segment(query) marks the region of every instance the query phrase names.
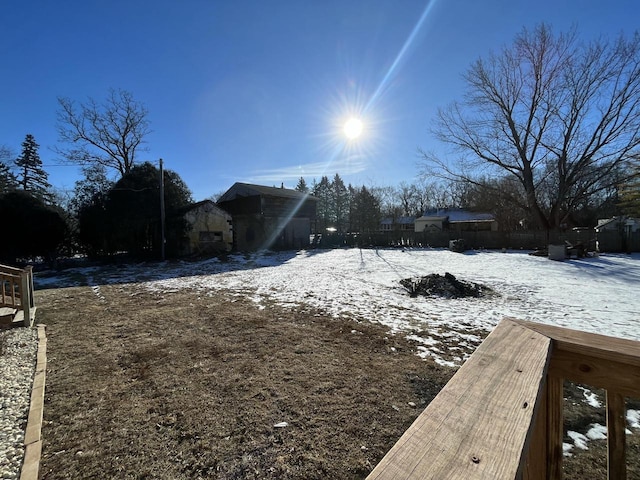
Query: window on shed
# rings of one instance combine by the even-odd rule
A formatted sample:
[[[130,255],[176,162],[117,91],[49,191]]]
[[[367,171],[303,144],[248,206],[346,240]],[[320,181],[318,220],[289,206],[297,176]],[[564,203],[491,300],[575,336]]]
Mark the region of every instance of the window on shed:
[[[206,243],[221,242],[223,239],[223,235],[221,231],[216,231],[212,232],[208,231],[199,231],[199,243]]]

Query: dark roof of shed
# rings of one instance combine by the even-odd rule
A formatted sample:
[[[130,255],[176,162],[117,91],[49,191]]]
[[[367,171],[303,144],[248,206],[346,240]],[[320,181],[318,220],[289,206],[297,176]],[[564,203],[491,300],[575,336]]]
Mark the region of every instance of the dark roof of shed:
[[[218,203],[235,200],[240,197],[261,196],[265,196],[280,197],[296,199],[307,199],[318,200],[310,194],[306,194],[292,189],[264,186],[237,182],[232,186],[218,199]]]

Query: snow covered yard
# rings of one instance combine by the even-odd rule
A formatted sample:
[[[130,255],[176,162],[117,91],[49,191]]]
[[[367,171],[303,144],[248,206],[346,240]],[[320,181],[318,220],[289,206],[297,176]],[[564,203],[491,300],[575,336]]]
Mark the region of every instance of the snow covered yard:
[[[555,262],[518,251],[505,252],[479,251],[461,254],[439,249],[339,249],[292,252],[266,252],[231,256],[225,261],[214,259],[192,262],[170,262],[119,267],[74,269],[49,277],[36,278],[36,287],[72,285],[87,282],[100,299],[100,285],[134,283],[134,288],[157,294],[168,294],[188,290],[207,297],[223,291],[248,299],[259,309],[270,303],[325,312],[336,317],[346,317],[358,321],[379,323],[395,333],[420,342],[420,354],[444,365],[458,366],[468,357],[492,328],[506,316],[640,341],[640,302],[637,297],[640,283],[640,255],[604,255],[593,258]],[[481,298],[450,299],[433,297],[413,297],[398,283],[402,279],[449,272],[461,280],[484,284],[497,294]],[[603,429],[596,423],[583,433],[571,431],[567,434],[573,443],[565,445],[567,455],[584,446],[585,440],[601,438]],[[585,390],[583,402],[594,405],[605,400]],[[632,409],[628,415],[630,428],[637,429],[638,410]]]

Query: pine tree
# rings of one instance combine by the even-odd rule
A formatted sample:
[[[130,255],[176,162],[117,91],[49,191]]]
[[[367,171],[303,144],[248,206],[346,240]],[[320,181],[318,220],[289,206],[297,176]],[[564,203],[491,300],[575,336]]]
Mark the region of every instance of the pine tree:
[[[11,171],[8,165],[0,161],[0,194],[6,193],[15,190],[17,187],[17,181],[14,174]]]
[[[622,186],[620,193],[620,206],[624,212],[633,217],[640,217],[640,162],[634,166],[634,173],[631,179]]]
[[[328,227],[332,226],[331,205],[331,183],[327,176],[323,176],[319,183],[314,182],[312,193],[318,200],[316,208],[317,230],[319,232],[324,233]]]
[[[348,216],[349,212],[349,204],[348,191],[341,177],[336,173],[331,184],[332,204],[332,217],[335,223],[335,226],[338,232],[344,232],[348,226],[349,222]]]
[[[52,200],[50,190],[51,186],[48,182],[48,174],[42,167],[42,162],[39,156],[38,151],[39,145],[37,144],[33,135],[27,133],[25,140],[22,144],[22,154],[14,161],[19,170],[18,181],[19,186],[25,191],[29,192],[36,197],[48,201]]]
[[[302,177],[301,176],[296,187],[295,188],[296,191],[303,193],[309,193],[309,188],[304,178]]]
[[[370,233],[378,230],[381,216],[380,209],[380,205],[378,200],[364,185],[359,189],[355,189],[352,202],[352,230],[361,233]]]

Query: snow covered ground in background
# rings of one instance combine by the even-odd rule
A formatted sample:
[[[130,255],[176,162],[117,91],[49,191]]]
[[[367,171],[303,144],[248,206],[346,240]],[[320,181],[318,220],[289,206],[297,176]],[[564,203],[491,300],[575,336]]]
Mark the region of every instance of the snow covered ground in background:
[[[460,254],[446,250],[356,249],[303,251],[293,256],[290,252],[253,255],[248,258],[235,256],[230,264],[219,264],[220,271],[202,275],[167,279],[146,283],[147,287],[154,290],[196,289],[205,292],[213,292],[219,289],[231,290],[251,298],[258,303],[267,299],[283,305],[307,305],[325,310],[334,315],[381,323],[396,332],[406,332],[425,344],[424,354],[433,356],[442,363],[460,363],[464,356],[445,359],[441,356],[443,339],[448,346],[457,343],[464,351],[477,345],[480,339],[474,332],[480,329],[489,331],[505,316],[569,327],[575,329],[640,340],[640,303],[637,298],[640,281],[640,262],[638,257],[620,255],[559,262],[518,252],[480,252]],[[488,285],[499,295],[493,297],[457,299],[411,297],[399,283],[400,279],[449,272],[459,279]],[[233,268],[234,263],[240,263],[243,268]],[[197,264],[193,268],[192,273],[197,273]]]
[[[65,277],[78,279],[78,273],[93,284],[143,282],[142,287],[157,291],[192,289],[205,293],[214,293],[219,290],[230,290],[259,304],[267,300],[283,305],[307,305],[336,315],[384,324],[395,332],[404,332],[424,344],[423,353],[445,364],[459,364],[480,341],[478,330],[490,331],[503,317],[507,316],[640,341],[640,255],[603,255],[599,257],[558,262],[520,252],[483,251],[460,254],[441,249],[355,249],[265,252],[248,255],[233,255],[226,263],[215,259],[196,262],[172,262],[136,265],[108,269],[93,267],[71,270],[50,278],[36,278],[36,286],[65,284]],[[499,294],[493,297],[457,299],[411,297],[399,283],[401,279],[448,272],[462,280],[485,284]],[[453,344],[461,349],[458,356],[447,350]]]
[[[192,262],[170,262],[113,267],[91,267],[72,269],[52,275],[36,275],[36,288],[89,285],[101,300],[100,284],[136,283],[138,288],[164,293],[189,289],[204,295],[212,295],[221,290],[230,291],[262,308],[267,301],[286,306],[309,306],[339,316],[384,324],[393,332],[421,342],[421,356],[428,356],[445,365],[460,365],[480,343],[482,335],[490,330],[505,316],[614,336],[640,340],[640,255],[603,255],[593,258],[556,262],[518,252],[479,251],[461,254],[439,249],[339,249],[292,252],[264,252],[248,255],[233,255],[225,262],[215,259]],[[484,298],[453,299],[413,297],[398,283],[401,279],[449,272],[460,280],[485,284],[498,294]],[[602,437],[602,427],[594,424],[587,433],[569,432],[574,443],[565,445],[566,455],[574,448],[585,448],[587,439]],[[630,428],[638,428],[639,411],[628,410]],[[602,401],[585,389],[585,401],[594,406]]]

